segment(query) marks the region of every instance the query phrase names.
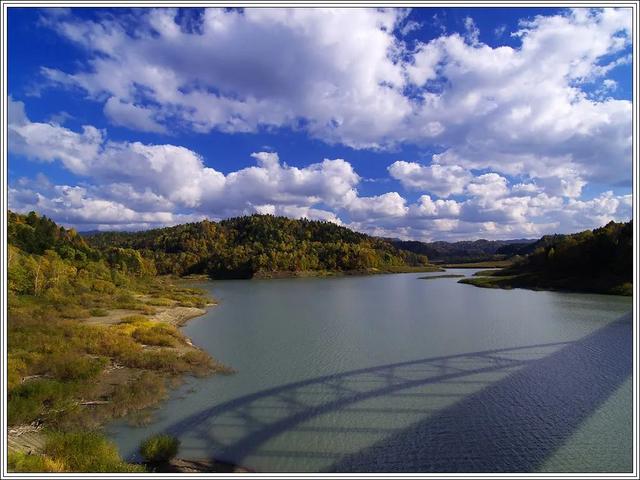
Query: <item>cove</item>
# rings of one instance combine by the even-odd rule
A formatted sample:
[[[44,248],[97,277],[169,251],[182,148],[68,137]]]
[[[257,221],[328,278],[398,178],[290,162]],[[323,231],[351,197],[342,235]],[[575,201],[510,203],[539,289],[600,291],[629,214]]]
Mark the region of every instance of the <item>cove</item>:
[[[136,429],[123,420],[110,425],[107,431],[127,458],[134,458],[139,442],[153,433],[168,432],[181,438],[181,458],[215,458],[240,464],[259,472],[435,472],[630,471],[632,467],[632,335],[630,298],[604,295],[485,289],[457,283],[457,278],[419,280],[423,273],[355,277],[203,282],[197,286],[207,289],[220,303],[203,316],[193,320],[183,329],[193,342],[238,371],[235,375],[187,380],[157,412],[154,423]],[[472,275],[474,271],[449,269],[446,273]]]

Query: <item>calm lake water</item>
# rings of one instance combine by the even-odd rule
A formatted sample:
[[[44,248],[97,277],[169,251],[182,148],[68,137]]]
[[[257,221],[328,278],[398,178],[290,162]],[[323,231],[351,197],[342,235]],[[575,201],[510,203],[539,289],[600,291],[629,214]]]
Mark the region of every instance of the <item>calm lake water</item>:
[[[219,360],[237,370],[237,374],[188,380],[157,410],[153,424],[134,428],[125,421],[114,423],[107,429],[125,456],[132,459],[140,442],[151,434],[168,431],[181,439],[180,457],[223,459],[241,464],[259,472],[352,471],[631,471],[632,463],[631,319],[616,320],[632,309],[631,299],[614,296],[486,289],[456,283],[456,278],[422,280],[417,278],[431,273],[314,279],[218,281],[199,284],[221,302],[206,315],[192,320],[183,331]],[[447,273],[473,274],[473,270],[451,270]]]

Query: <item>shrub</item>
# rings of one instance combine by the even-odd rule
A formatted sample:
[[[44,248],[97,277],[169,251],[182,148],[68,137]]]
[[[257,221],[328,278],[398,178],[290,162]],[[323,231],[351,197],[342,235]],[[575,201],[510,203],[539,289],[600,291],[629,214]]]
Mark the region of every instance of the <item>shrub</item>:
[[[177,454],[180,443],[178,439],[166,434],[159,434],[151,437],[140,444],[140,452],[145,461],[151,463],[164,463],[169,461]]]

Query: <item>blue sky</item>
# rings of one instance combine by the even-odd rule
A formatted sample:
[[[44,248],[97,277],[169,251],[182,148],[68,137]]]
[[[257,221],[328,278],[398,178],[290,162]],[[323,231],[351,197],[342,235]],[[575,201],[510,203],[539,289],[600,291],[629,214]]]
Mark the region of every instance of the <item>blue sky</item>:
[[[631,217],[631,10],[498,8],[341,9],[330,11],[315,9],[57,9],[9,8],[8,23],[9,139],[9,205],[16,211],[36,210],[77,229],[142,229],[210,218],[215,219],[258,212],[335,221],[365,233],[423,240],[536,237],[544,233],[576,231]]]

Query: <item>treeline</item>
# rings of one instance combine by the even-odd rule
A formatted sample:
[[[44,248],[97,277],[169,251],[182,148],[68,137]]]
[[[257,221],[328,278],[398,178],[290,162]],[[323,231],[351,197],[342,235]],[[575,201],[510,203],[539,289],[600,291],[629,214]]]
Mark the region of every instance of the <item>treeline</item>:
[[[396,248],[427,256],[433,263],[470,263],[494,260],[502,260],[517,255],[524,255],[530,253],[535,240],[487,240],[483,239],[472,241],[449,242],[441,241],[432,242],[406,241],[395,239],[388,239]]]
[[[496,272],[484,272],[485,277],[465,280],[464,282],[480,286],[509,288],[514,287],[566,290],[631,295],[633,276],[633,227],[630,221],[626,223],[609,222],[605,227],[569,235],[548,235],[543,237],[533,245],[533,251],[511,266]]]
[[[206,274],[213,278],[250,278],[258,272],[345,271],[377,269],[406,266],[420,266],[429,264],[426,256],[398,249],[386,241],[350,230],[330,222],[301,219],[297,220],[269,215],[252,215],[215,222],[205,221],[139,232],[118,232],[94,233],[84,237],[92,247],[102,251],[111,248],[139,251],[143,259],[151,260],[158,274]]]

